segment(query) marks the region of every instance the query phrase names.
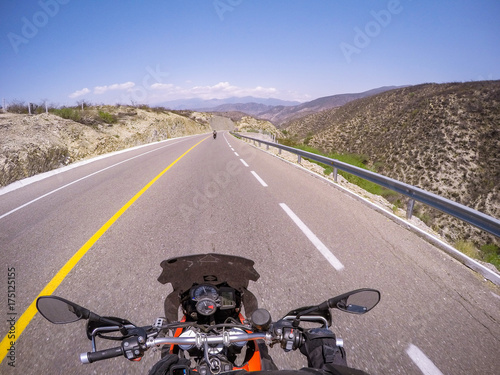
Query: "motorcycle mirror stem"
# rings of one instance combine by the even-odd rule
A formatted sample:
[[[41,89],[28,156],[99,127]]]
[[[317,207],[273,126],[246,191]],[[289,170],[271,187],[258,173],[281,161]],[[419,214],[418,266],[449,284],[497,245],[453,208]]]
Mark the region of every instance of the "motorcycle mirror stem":
[[[318,305],[302,311],[297,314],[293,322],[295,328],[299,326],[300,322],[300,317],[312,313],[324,311],[335,308],[345,312],[356,314],[363,314],[374,308],[380,300],[380,292],[374,289],[362,288],[364,289],[358,289],[332,298]]]
[[[57,296],[42,296],[37,299],[36,306],[41,315],[53,324],[65,324],[75,322],[82,319],[104,323],[118,326],[122,334],[127,335],[127,329],[119,322],[101,316],[73,302]]]

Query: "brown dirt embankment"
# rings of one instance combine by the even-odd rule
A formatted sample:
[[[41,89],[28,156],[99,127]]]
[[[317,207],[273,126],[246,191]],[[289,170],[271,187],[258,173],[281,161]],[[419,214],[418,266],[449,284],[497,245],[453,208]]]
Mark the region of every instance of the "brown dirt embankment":
[[[113,151],[175,137],[210,132],[211,128],[207,121],[196,121],[189,117],[166,111],[151,111],[127,107],[109,107],[90,108],[82,111],[82,123],[60,117],[50,113],[35,115],[0,113],[0,186],[5,186],[15,181],[54,169],[70,163]],[[102,121],[98,115],[99,111],[108,113],[113,116],[115,122],[111,124]]]

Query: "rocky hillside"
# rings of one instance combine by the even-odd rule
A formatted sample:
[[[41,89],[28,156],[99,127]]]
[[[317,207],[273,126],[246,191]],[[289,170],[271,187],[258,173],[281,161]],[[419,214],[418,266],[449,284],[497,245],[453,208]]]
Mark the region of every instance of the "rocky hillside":
[[[323,97],[307,102],[294,105],[268,105],[253,102],[247,103],[229,103],[212,108],[211,111],[220,112],[242,112],[255,117],[269,121],[281,129],[284,123],[291,120],[328,109],[339,107],[351,101],[394,89],[395,87],[382,87],[360,93],[342,94]]]
[[[84,111],[70,110],[63,112],[71,117],[77,117],[78,122],[58,116],[52,113],[33,115],[6,113],[0,113],[0,186],[4,186],[17,180],[50,170],[80,160],[116,150],[179,136],[211,132],[210,121],[211,115],[199,114],[199,121],[192,119],[197,116],[190,112],[184,115],[173,113],[168,111],[107,106],[86,108]]]
[[[439,84],[426,84],[398,89],[348,103],[342,107],[308,116],[288,123],[286,129],[288,133],[307,140],[310,145],[327,152],[350,153],[365,155],[367,160],[379,173],[422,188],[476,209],[494,217],[500,218],[500,81]],[[447,216],[420,208],[420,215],[426,218],[447,237],[455,240],[460,237],[478,242],[498,242],[498,240],[456,220],[448,220]]]
[[[282,136],[281,132],[270,122],[265,120],[257,119],[249,116],[245,116],[236,122],[237,129],[241,132],[258,131],[264,133],[270,134],[274,135],[278,137]]]
[[[383,87],[360,93],[341,94],[319,98],[308,102],[293,106],[277,106],[263,112],[254,115],[260,118],[269,120],[280,128],[283,128],[285,123],[294,119],[302,117],[307,115],[342,106],[350,102],[359,99],[397,88],[392,86],[390,87]]]

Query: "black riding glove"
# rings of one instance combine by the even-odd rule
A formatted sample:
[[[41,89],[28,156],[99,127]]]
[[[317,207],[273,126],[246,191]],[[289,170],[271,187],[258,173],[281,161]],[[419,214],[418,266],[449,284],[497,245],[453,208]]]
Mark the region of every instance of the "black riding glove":
[[[325,328],[314,328],[304,332],[304,335],[306,340],[299,350],[308,358],[308,366],[318,369],[322,369],[324,365],[331,364],[347,366],[346,356],[343,348],[336,345],[336,338],[334,333]]]
[[[169,354],[156,363],[151,369],[148,375],[169,375],[169,371],[172,366],[177,365],[182,365],[189,366],[191,362],[188,360],[183,358],[179,358],[178,356],[173,354]]]

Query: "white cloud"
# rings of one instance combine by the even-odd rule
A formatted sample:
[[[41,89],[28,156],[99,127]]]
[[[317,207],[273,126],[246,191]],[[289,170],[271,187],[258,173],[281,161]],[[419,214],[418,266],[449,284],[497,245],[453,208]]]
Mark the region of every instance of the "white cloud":
[[[220,98],[221,99],[232,97],[254,96],[261,97],[269,97],[277,94],[278,90],[274,88],[266,88],[259,86],[252,88],[244,88],[232,85],[228,82],[220,82],[212,86],[196,86],[191,89],[191,93],[195,95],[204,99]]]
[[[70,98],[75,98],[89,93],[91,91],[87,88],[83,88],[82,90],[78,90],[69,95]]]
[[[192,98],[211,99],[215,98],[222,99],[232,97],[254,96],[259,97],[270,97],[279,93],[277,89],[258,86],[254,88],[244,88],[232,85],[228,82],[220,82],[211,86],[196,86],[189,88],[182,88],[173,84],[157,83],[151,85],[151,89],[163,94],[169,98],[182,99]]]
[[[152,104],[159,103],[170,100],[200,98],[204,100],[215,99],[226,99],[232,97],[244,97],[248,96],[264,98],[277,98],[287,100],[296,100],[303,101],[307,98],[303,97],[299,99],[300,95],[286,91],[281,91],[275,88],[259,86],[249,88],[236,86],[227,81],[219,82],[213,85],[199,86],[193,86],[189,84],[192,81],[185,81],[186,86],[182,87],[176,85],[172,83],[157,82],[150,85],[137,85],[133,82],[129,82],[93,87],[92,95],[104,95],[92,99],[108,102],[119,102],[124,103],[132,101],[132,102]],[[85,88],[71,94],[70,98],[76,98],[83,95],[91,93],[91,89]]]
[[[128,90],[132,89],[135,85],[135,83],[131,81],[119,84],[114,84],[107,86],[98,86],[94,87],[94,94],[102,94],[108,91],[113,90]]]
[[[151,84],[151,88],[155,90],[170,90],[174,88],[175,86],[172,84],[156,83],[152,85]]]

